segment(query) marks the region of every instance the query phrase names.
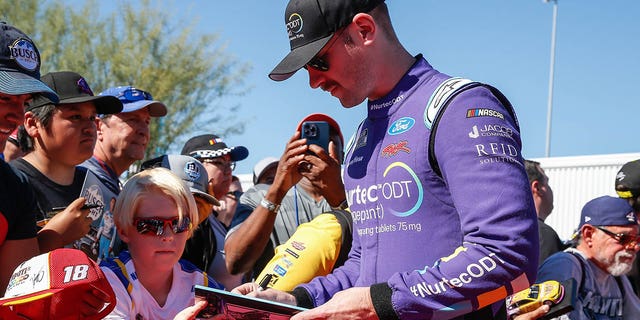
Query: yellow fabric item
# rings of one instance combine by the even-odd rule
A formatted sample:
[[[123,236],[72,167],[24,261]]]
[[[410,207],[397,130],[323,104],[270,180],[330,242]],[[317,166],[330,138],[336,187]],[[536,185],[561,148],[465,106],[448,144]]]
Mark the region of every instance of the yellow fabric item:
[[[315,277],[329,274],[338,258],[342,243],[341,227],[336,217],[332,214],[325,213],[318,216],[311,221],[300,225],[290,239],[285,243],[275,248],[275,254],[256,279],[259,284],[269,273],[272,277],[267,286],[276,289],[286,291],[292,290],[297,285],[308,282]]]

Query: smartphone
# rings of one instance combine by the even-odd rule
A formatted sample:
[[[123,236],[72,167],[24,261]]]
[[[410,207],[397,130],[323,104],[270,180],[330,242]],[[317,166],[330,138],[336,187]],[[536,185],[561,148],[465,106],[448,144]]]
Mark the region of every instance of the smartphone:
[[[308,121],[302,123],[301,130],[301,138],[307,138],[307,145],[315,144],[321,147],[328,152],[329,136],[329,124],[325,121]]]

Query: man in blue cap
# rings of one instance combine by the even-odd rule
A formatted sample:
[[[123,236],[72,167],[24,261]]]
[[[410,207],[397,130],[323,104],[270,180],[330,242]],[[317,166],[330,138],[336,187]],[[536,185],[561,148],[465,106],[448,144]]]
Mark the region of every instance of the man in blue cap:
[[[120,113],[99,115],[96,120],[97,130],[97,140],[92,157],[86,161],[82,165],[90,169],[113,193],[118,194],[120,190],[119,176],[127,170],[135,161],[143,159],[150,137],[149,125],[152,117],[164,117],[167,113],[167,107],[161,102],[154,100],[150,93],[131,86],[120,86],[110,88],[100,93],[99,96],[115,96],[122,102],[123,108]]]
[[[551,256],[539,267],[537,283],[549,280],[565,281],[569,279],[579,280],[576,300],[573,311],[567,315],[569,319],[632,319],[640,315],[640,300],[634,293],[626,274],[630,270],[639,248],[638,224],[633,209],[625,199],[603,196],[587,202],[582,210],[577,242],[577,246]]]

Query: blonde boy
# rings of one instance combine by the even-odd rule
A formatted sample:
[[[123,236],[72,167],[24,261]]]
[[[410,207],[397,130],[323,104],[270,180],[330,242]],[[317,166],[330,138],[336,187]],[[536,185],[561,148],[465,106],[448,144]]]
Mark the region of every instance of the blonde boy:
[[[117,200],[113,211],[114,219],[119,236],[128,246],[128,251],[123,251],[118,257],[104,261],[101,265],[115,292],[118,300],[116,308],[106,319],[189,319],[194,317],[197,312],[206,306],[206,301],[194,305],[195,300],[193,288],[196,284],[222,289],[221,285],[201,271],[189,262],[180,259],[187,240],[191,235],[198,217],[195,201],[189,189],[182,180],[165,168],[154,168],[137,173],[125,185]]]

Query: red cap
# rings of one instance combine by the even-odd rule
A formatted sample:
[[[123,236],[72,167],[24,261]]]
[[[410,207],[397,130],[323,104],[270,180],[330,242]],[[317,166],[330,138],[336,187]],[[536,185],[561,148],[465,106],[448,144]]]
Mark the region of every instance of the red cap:
[[[320,113],[315,113],[307,116],[299,122],[299,123],[296,130],[301,131],[302,124],[305,122],[310,121],[326,121],[329,125],[331,127],[338,132],[342,144],[344,147],[344,139],[340,127],[336,121],[328,115]]]
[[[100,313],[83,319],[102,319],[114,309],[116,304],[115,294],[100,267],[83,252],[75,249],[61,248],[32,258],[22,263],[17,267],[12,275],[4,298],[0,299],[0,315],[9,315],[20,316],[32,319],[57,319],[82,318],[78,313],[78,305],[82,300],[82,296],[92,289],[98,289],[109,296],[109,302]]]

